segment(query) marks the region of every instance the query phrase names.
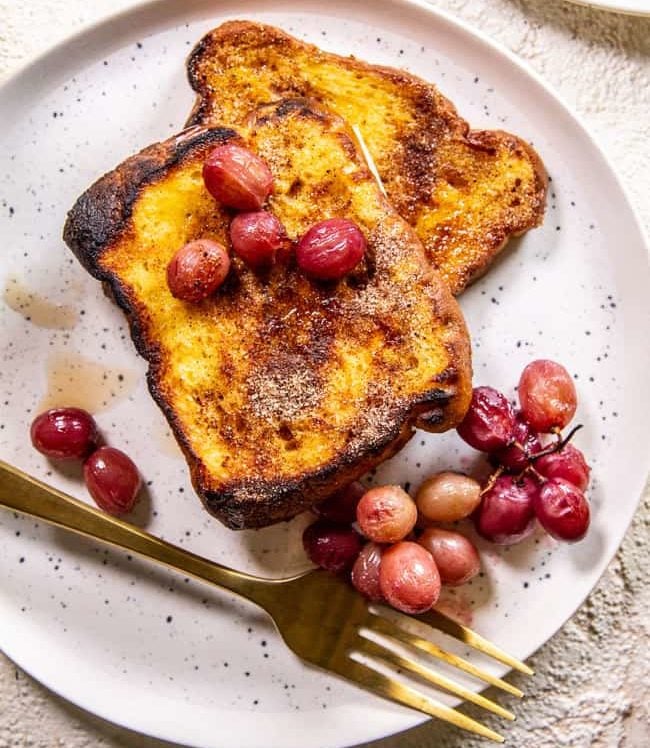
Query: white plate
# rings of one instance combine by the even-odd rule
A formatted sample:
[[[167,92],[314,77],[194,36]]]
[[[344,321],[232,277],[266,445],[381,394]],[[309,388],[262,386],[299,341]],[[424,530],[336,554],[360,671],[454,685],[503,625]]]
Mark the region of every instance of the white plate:
[[[66,211],[90,181],[137,149],[180,129],[193,101],[184,74],[184,57],[205,31],[229,17],[262,19],[334,51],[407,68],[438,84],[474,126],[507,128],[535,142],[553,178],[545,226],[525,236],[461,300],[473,335],[476,380],[512,391],[521,369],[533,357],[548,356],[566,363],[575,374],[581,400],[578,420],[586,425],[578,440],[593,464],[593,528],[583,544],[560,547],[542,535],[504,552],[484,544],[485,576],[447,601],[463,613],[472,608],[473,627],[521,658],[529,656],[556,631],[588,594],[617,548],[638,502],[647,465],[648,271],[643,235],[618,182],[589,136],[543,84],[512,57],[473,32],[423,4],[385,0],[362,4],[337,0],[274,1],[159,0],[94,27],[37,60],[0,90],[3,119],[0,196],[4,248],[0,287],[17,312],[2,304],[2,457],[80,498],[86,496],[77,474],[58,471],[29,447],[28,426],[48,390],[61,405],[75,401],[101,407],[96,417],[111,443],[130,452],[149,481],[151,515],[144,501],[138,516],[154,533],[229,565],[269,575],[293,571],[304,564],[300,543],[301,520],[259,532],[231,533],[207,516],[193,497],[183,462],[144,386],[144,368],[127,338],[122,317],[59,240]],[[299,664],[257,610],[226,595],[21,517],[1,513],[0,644],[10,657],[53,690],[92,712],[132,729],[199,747],[322,748],[355,744],[414,726],[422,717]],[[416,483],[438,467],[465,467],[474,457],[453,433],[442,437],[419,435],[379,473],[376,479]]]
[[[570,0],[574,3],[608,11],[636,15],[650,15],[650,2],[646,0]]]

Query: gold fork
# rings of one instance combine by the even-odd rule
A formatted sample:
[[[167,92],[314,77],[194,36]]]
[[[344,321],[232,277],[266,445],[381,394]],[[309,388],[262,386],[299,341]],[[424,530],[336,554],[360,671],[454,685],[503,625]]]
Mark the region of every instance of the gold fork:
[[[504,742],[503,737],[475,720],[396,678],[403,672],[510,720],[515,716],[491,700],[468,689],[423,664],[416,657],[424,653],[520,698],[523,693],[512,685],[476,667],[466,660],[442,649],[427,638],[413,634],[402,625],[410,619],[401,615],[386,617],[381,608],[372,607],[344,580],[328,572],[312,571],[284,579],[263,579],[225,567],[177,547],[71,497],[0,461],[0,506],[31,515],[58,526],[129,551],[230,591],[257,604],[269,614],[285,642],[293,652],[305,661],[353,682],[378,695],[498,742]],[[532,670],[470,630],[436,611],[430,611],[417,619],[526,674],[532,674]],[[390,677],[373,668],[378,663],[394,674]]]

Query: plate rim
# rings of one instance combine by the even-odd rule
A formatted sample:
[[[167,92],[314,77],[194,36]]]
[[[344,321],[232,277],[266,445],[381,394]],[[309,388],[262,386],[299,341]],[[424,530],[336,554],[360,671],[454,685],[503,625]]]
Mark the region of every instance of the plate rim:
[[[630,192],[604,149],[591,133],[580,114],[521,57],[468,22],[424,0],[381,0],[396,9],[404,6],[416,8],[428,15],[434,23],[441,21],[472,37],[530,78],[550,96],[579,129],[582,136],[594,150],[611,176],[628,208],[642,247],[650,254],[650,229],[646,228],[631,197]],[[47,61],[51,56],[63,53],[69,45],[82,42],[85,37],[98,33],[105,27],[122,23],[132,16],[166,7],[173,8],[179,0],[134,0],[129,6],[104,16],[63,37],[56,43],[29,57],[6,75],[0,77],[0,95]],[[87,706],[88,700],[66,694],[67,689],[60,689],[52,678],[37,676],[30,666],[26,666],[0,643],[0,650],[14,663],[57,696],[65,699],[84,711],[121,727],[164,740],[171,740],[169,731],[158,731],[153,724],[146,728],[132,719],[116,721],[113,715],[98,707],[96,701]],[[629,519],[617,545],[604,561],[597,576],[585,597],[577,601],[555,630],[529,653],[525,659],[532,656],[564,627],[595,589],[618,552],[641,502],[648,477],[646,473]],[[568,0],[579,5],[610,11],[645,16],[650,14],[593,4],[587,0]],[[384,739],[429,720],[426,716],[415,713],[410,726],[371,739]],[[272,10],[276,0],[257,0],[261,6],[256,10]],[[215,0],[212,6],[214,14],[218,14],[225,0]],[[207,743],[183,742],[182,745],[207,748]],[[645,284],[650,290],[650,267],[646,267]],[[645,448],[650,452],[650,434]],[[199,6],[203,0],[197,0],[195,6]]]

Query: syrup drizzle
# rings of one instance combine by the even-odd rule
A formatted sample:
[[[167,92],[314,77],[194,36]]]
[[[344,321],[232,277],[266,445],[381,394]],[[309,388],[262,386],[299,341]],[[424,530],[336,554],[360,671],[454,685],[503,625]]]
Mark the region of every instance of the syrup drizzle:
[[[39,327],[49,329],[73,329],[78,321],[78,312],[73,306],[55,303],[29,289],[17,276],[10,276],[7,280],[3,293],[3,300],[6,305],[19,314],[26,320]]]

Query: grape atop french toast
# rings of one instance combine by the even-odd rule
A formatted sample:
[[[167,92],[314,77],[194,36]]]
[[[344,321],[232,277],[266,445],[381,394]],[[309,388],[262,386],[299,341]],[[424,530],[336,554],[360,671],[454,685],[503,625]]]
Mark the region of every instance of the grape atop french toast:
[[[540,157],[526,141],[501,130],[472,130],[435,86],[406,72],[324,52],[269,25],[244,21],[230,21],[207,33],[188,58],[188,75],[198,97],[188,123],[208,126],[216,124],[241,125],[252,108],[285,97],[310,96],[360,129],[394,209],[412,225],[424,246],[430,263],[439,271],[455,295],[485,271],[509,239],[542,223],[545,205],[547,178]]]
[[[462,315],[446,284],[430,267],[418,237],[379,190],[344,120],[306,99],[286,99],[258,109],[234,127],[193,127],[128,159],[89,188],[70,211],[64,232],[66,242],[89,272],[103,282],[127,316],[135,344],[149,364],[148,383],[187,458],[194,486],[210,512],[231,528],[259,527],[292,517],[395,453],[419,428],[441,432],[459,423],[471,397],[470,345]],[[279,218],[293,242],[318,221],[335,216],[352,219],[368,240],[364,260],[344,279],[333,283],[310,280],[295,267],[295,257],[256,272],[233,255],[227,279],[212,296],[193,304],[173,297],[166,281],[166,267],[181,245],[203,237],[229,247],[228,228],[234,213],[216,202],[203,185],[202,166],[214,147],[230,143],[245,146],[262,158],[273,173],[274,190],[267,207]]]

